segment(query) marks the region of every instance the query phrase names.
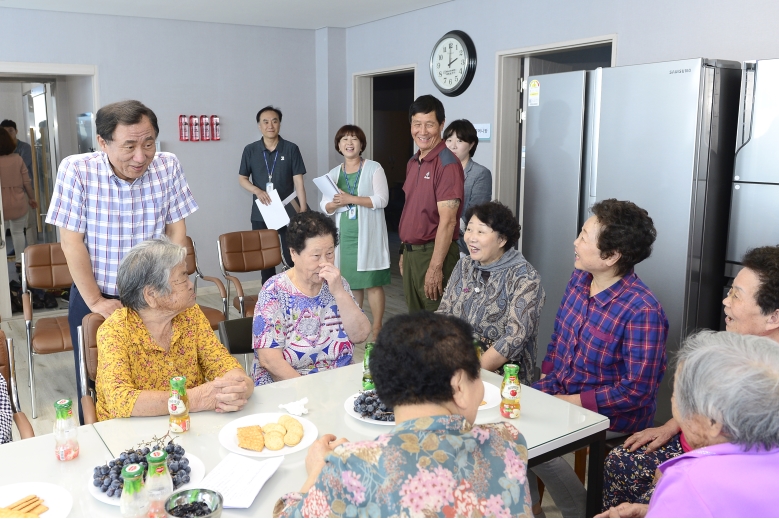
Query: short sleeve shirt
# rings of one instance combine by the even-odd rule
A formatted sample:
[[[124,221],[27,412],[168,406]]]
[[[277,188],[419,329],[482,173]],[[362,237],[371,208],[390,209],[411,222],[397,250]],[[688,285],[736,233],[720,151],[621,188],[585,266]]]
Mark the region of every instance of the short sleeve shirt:
[[[144,174],[130,183],[121,179],[114,174],[107,155],[101,152],[69,156],[60,163],[53,194],[46,218],[47,223],[85,235],[85,244],[89,253],[96,282],[101,292],[107,295],[118,295],[116,280],[119,263],[132,247],[146,240],[160,237],[164,234],[166,225],[182,220],[198,209],[176,156],[170,153],[157,153]]]
[[[267,182],[272,182],[282,201],[294,191],[293,176],[306,174],[305,166],[301,154],[297,145],[280,137],[275,150],[271,152],[266,149],[263,138],[246,146],[243,152],[239,171],[239,175],[251,178],[252,184],[265,191]],[[253,196],[251,220],[262,222],[263,218],[256,204],[256,196]]]
[[[464,173],[461,163],[442,141],[420,161],[418,152],[408,161],[406,178],[403,188],[406,199],[399,226],[399,233],[402,243],[423,244],[435,240],[440,218],[437,202],[456,199],[460,201],[456,222],[460,219],[463,210],[464,188]],[[453,242],[459,238],[459,226],[455,224],[452,238]]]

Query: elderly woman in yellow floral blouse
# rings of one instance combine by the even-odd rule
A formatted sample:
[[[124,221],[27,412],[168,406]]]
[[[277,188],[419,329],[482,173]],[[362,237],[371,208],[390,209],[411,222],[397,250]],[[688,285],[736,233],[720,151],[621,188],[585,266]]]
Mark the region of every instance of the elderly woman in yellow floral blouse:
[[[98,370],[96,380],[98,421],[120,417],[166,415],[171,378],[185,375],[191,411],[215,410],[221,412],[241,410],[253,392],[254,384],[238,363],[217,339],[207,319],[195,302],[196,296],[186,271],[184,248],[163,238],[143,242],[133,248],[122,261],[117,276],[117,283],[123,308],[115,311],[98,330]]]

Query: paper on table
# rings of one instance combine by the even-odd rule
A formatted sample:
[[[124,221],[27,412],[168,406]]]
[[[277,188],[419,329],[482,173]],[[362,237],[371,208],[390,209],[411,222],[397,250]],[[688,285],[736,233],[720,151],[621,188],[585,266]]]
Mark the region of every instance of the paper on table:
[[[332,201],[334,196],[340,192],[336,184],[332,180],[328,174],[324,175],[313,179],[315,184],[323,194],[323,198],[328,202]],[[343,207],[336,209],[336,213],[347,211],[347,207]]]
[[[278,468],[284,459],[283,456],[269,458],[264,461],[258,461],[230,452],[219,464],[206,475],[198,486],[220,492],[224,499],[223,508],[249,508],[262,487]]]
[[[256,203],[263,217],[263,219],[267,228],[277,230],[289,224],[290,220],[285,208],[285,204],[281,200],[277,190],[274,189],[267,192],[271,199],[272,203],[267,206],[261,203],[259,199],[255,200]]]

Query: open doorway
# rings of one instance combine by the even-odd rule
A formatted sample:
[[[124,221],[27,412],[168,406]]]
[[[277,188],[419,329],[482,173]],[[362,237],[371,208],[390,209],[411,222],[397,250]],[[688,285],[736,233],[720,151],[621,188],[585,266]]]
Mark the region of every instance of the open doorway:
[[[496,115],[495,174],[495,198],[512,208],[522,225],[522,205],[524,194],[524,156],[525,144],[524,115],[527,108],[527,77],[540,75],[615,66],[616,60],[616,35],[503,52],[498,54],[498,93],[496,107]],[[521,251],[522,242],[520,237],[519,247]]]

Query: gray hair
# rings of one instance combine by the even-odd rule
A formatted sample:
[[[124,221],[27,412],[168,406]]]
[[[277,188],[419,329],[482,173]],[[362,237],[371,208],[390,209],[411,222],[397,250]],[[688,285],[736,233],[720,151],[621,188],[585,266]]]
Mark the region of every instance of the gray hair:
[[[679,351],[674,394],[677,409],[683,420],[697,414],[722,424],[724,434],[734,443],[750,449],[756,445],[769,449],[779,446],[779,345],[767,338],[724,332],[703,331],[689,337]]]
[[[144,289],[148,287],[160,296],[168,296],[172,291],[169,281],[171,270],[186,259],[186,248],[173,243],[165,236],[145,241],[133,247],[122,260],[119,267],[117,277],[117,284],[122,305],[136,311],[149,307],[144,295]]]

